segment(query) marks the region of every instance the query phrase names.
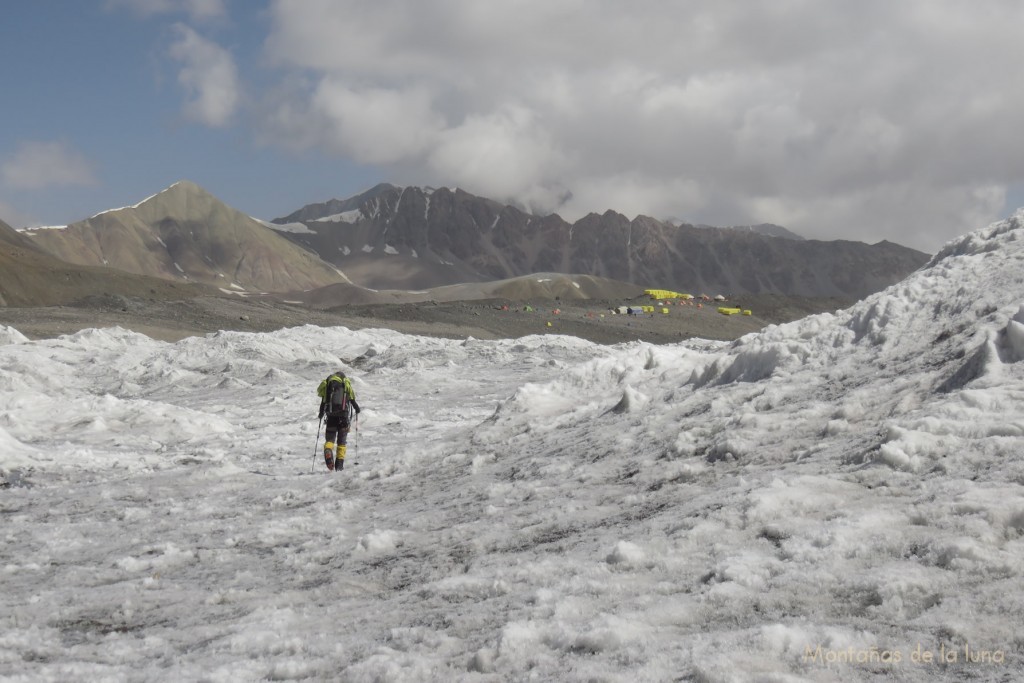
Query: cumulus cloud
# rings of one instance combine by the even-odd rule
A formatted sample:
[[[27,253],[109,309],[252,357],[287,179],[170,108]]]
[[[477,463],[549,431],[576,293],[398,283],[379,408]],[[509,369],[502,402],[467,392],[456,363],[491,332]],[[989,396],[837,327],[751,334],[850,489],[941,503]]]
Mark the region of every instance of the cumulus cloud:
[[[13,156],[0,164],[0,181],[4,187],[16,190],[36,190],[64,186],[83,186],[94,185],[96,181],[92,165],[82,154],[60,141],[25,141],[20,144]]]
[[[179,13],[185,13],[194,21],[200,21],[225,17],[226,13],[225,0],[106,0],[105,6],[108,10],[117,9],[127,9],[140,16],[145,17],[162,14]]]
[[[422,87],[400,88],[354,88],[338,80],[327,78],[316,88],[311,101],[311,109],[320,121],[325,143],[363,163],[384,164],[416,158],[424,152],[441,124],[440,118],[434,113],[429,91]]]
[[[1016,132],[1024,106],[1019,70],[1024,48],[1016,33],[1024,18],[1024,5],[1008,0],[988,2],[984,10],[953,0],[866,1],[853,4],[810,1],[723,3],[717,1],[621,3],[610,0],[518,0],[484,4],[473,0],[344,2],[329,0],[275,0],[270,7],[271,32],[265,46],[271,63],[306,82],[266,117],[268,136],[297,147],[319,147],[364,163],[381,164],[401,178],[423,178],[501,199],[512,199],[571,217],[607,209],[716,224],[775,222],[813,238],[889,239],[932,251],[953,236],[1005,214],[1007,193],[1024,182],[1024,139]]]
[[[451,179],[453,183],[463,187],[476,186],[484,195],[513,196],[528,205],[551,203],[543,199],[550,194],[538,181],[548,180],[566,165],[548,136],[548,131],[537,120],[533,110],[522,106],[508,105],[499,110],[485,114],[471,114],[458,124],[447,127],[435,137],[427,162],[438,176]]]
[[[224,126],[230,121],[240,102],[240,83],[234,59],[228,51],[200,35],[193,28],[178,23],[174,27],[176,38],[170,48],[171,57],[182,64],[177,80],[188,96],[183,109],[185,116],[190,120],[214,127]]]

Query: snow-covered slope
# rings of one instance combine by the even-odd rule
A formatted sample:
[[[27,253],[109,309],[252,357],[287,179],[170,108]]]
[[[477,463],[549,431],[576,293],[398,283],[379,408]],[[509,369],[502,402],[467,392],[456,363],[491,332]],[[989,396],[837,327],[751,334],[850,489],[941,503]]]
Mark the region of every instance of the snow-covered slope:
[[[0,492],[3,533],[0,675],[35,680],[118,678],[161,680],[330,679],[360,681],[479,680],[1011,680],[1021,668],[1024,555],[1024,212],[1013,217],[953,242],[911,278],[838,314],[815,316],[726,343],[604,347],[565,337],[454,341],[402,336],[388,331],[300,328],[263,335],[223,333],[167,345],[120,329],[87,331],[55,340],[32,342],[0,328],[0,462],[10,487]],[[353,376],[363,412],[345,472],[328,476],[316,455],[315,383],[339,366]]]

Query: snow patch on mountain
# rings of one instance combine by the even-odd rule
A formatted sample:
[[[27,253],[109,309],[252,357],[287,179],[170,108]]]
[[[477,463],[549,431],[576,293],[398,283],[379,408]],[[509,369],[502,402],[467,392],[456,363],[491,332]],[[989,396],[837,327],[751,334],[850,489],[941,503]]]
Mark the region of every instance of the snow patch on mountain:
[[[280,224],[254,218],[258,222],[266,227],[276,231],[299,234],[318,234],[302,222],[292,222]]]
[[[364,217],[361,209],[356,209],[316,219],[310,222],[322,222],[326,223],[331,222],[335,223],[342,222],[352,224],[356,223]]]
[[[53,226],[34,226],[16,229],[19,231],[31,236],[37,231],[50,230],[64,230],[68,228],[68,225],[57,225]]]

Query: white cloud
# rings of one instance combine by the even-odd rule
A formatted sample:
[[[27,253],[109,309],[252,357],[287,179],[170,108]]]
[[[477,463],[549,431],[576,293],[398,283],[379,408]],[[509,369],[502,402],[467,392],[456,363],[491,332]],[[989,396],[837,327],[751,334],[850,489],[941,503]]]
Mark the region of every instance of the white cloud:
[[[1002,213],[1007,191],[1002,185],[977,186],[969,185],[936,187],[906,181],[890,183],[883,187],[872,187],[859,192],[847,192],[833,195],[821,194],[799,198],[765,197],[750,197],[744,201],[746,222],[750,222],[754,216],[770,216],[769,222],[789,226],[809,226],[800,233],[817,239],[815,227],[825,217],[847,227],[847,232],[831,236],[873,243],[885,239],[907,245],[932,244],[939,246],[944,242],[968,231],[968,226],[986,226]],[[934,226],[950,226],[947,232],[934,232]]]
[[[564,161],[551,143],[543,126],[539,126],[532,110],[522,107],[509,105],[499,111],[486,115],[470,115],[461,124],[447,128],[436,137],[427,163],[435,176],[450,179],[453,183],[462,187],[473,187],[483,194],[501,199],[516,198],[528,205],[535,205],[549,193],[537,182],[557,175],[557,170],[564,167]]]
[[[183,64],[178,76],[179,84],[185,89],[188,98],[184,106],[184,113],[188,119],[213,127],[221,127],[229,122],[240,102],[240,84],[236,66],[230,53],[215,43],[201,36],[194,29],[182,24],[176,24],[174,28],[177,38],[170,48],[170,56]]]
[[[270,62],[309,81],[273,108],[274,138],[294,146],[321,147],[364,163],[385,165],[396,174],[492,195],[513,194],[526,202],[561,195],[550,188],[567,187],[575,199],[559,211],[566,216],[609,208],[718,224],[771,221],[817,238],[889,239],[932,251],[949,238],[1008,211],[999,198],[1024,181],[1024,139],[1016,133],[1024,108],[1024,89],[1017,87],[1024,48],[1016,33],[1024,17],[1024,6],[1010,1],[988,3],[984,12],[952,0],[869,1],[847,4],[801,0],[740,3],[651,1],[639,5],[602,0],[518,0],[506,2],[382,0],[372,3],[338,3],[331,0],[277,0],[270,5],[271,32],[265,45]]]
[[[355,89],[329,77],[321,82],[312,97],[312,111],[321,122],[326,144],[364,163],[385,164],[420,156],[442,123],[433,111],[430,94],[425,88],[398,89],[374,88]]]
[[[60,141],[27,141],[21,143],[13,156],[0,164],[0,180],[5,187],[17,190],[35,190],[53,187],[94,185],[96,181],[92,165],[82,154]]]
[[[160,14],[179,13],[185,13],[194,21],[200,21],[225,17],[227,13],[225,4],[225,0],[106,0],[105,6],[109,9],[127,9],[140,16],[146,17]]]
[[[704,209],[708,201],[706,191],[696,182],[683,179],[665,179],[636,172],[628,172],[616,175],[610,174],[584,178],[579,185],[581,189],[576,190],[560,212],[564,215],[580,216],[591,211],[602,212],[605,208],[614,207],[616,211],[630,216],[645,215],[660,219],[676,218],[679,213],[691,215]]]

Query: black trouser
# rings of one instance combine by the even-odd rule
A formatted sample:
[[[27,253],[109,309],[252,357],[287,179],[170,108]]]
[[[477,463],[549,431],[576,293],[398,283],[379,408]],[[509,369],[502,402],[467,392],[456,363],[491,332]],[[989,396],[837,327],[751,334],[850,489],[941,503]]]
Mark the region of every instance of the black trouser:
[[[325,448],[333,449],[334,445],[344,446],[347,442],[347,436],[350,430],[351,424],[347,415],[335,416],[326,416]]]

